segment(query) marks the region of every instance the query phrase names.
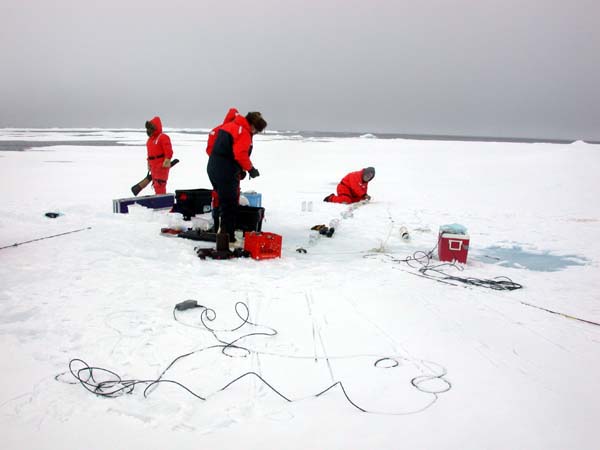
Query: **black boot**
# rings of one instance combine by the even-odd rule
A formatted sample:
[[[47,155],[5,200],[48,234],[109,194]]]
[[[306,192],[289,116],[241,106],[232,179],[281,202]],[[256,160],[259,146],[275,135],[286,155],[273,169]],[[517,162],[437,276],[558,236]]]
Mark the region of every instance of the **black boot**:
[[[216,236],[216,251],[218,252],[229,251],[229,236],[227,233],[221,232],[223,233],[217,233]]]

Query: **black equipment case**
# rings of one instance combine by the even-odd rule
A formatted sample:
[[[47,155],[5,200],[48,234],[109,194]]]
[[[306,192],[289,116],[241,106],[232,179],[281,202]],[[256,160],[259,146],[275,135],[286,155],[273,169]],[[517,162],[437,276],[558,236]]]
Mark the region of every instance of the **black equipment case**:
[[[264,217],[265,209],[261,207],[239,206],[237,210],[235,230],[240,230],[245,232],[250,231],[260,232],[262,227],[262,221]],[[190,229],[177,234],[180,237],[198,241],[216,242],[216,233]]]
[[[236,230],[261,232],[262,227],[262,222],[264,218],[265,208],[261,207],[245,206],[239,206],[237,210],[235,226]]]
[[[211,209],[212,195],[211,197],[212,190],[208,189],[189,189],[185,190],[175,190],[175,204],[173,208],[173,212],[183,213],[184,220],[188,220],[197,214],[202,214],[211,212],[212,208]]]

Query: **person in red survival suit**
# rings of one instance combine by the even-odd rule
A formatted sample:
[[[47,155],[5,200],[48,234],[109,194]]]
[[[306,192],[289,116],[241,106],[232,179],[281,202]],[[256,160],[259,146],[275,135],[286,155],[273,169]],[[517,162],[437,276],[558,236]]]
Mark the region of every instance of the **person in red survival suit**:
[[[212,129],[208,135],[206,151],[207,154],[210,158],[218,132],[223,125],[234,120],[239,114],[238,110],[235,108],[230,108],[225,117],[222,124]],[[211,194],[212,200],[212,215],[214,224],[213,228],[214,232],[218,232],[219,228],[220,212],[218,195],[214,188]],[[240,180],[245,178],[247,172],[242,171],[240,175]],[[238,199],[239,197],[240,189],[238,184]]]
[[[160,117],[157,116],[145,123],[146,131],[148,136],[147,145],[147,151],[148,169],[152,177],[152,183],[156,194],[165,194],[173,152],[170,137],[162,132],[162,123]]]
[[[233,120],[222,125],[217,132],[207,165],[207,172],[212,185],[218,196],[220,220],[220,230],[228,234],[230,242],[235,242],[235,217],[238,205],[239,183],[242,171],[248,172],[250,179],[258,177],[260,173],[253,165],[250,159],[250,153],[254,135],[261,132],[266,128],[267,124],[260,112],[250,112],[245,116],[237,115]]]
[[[347,174],[337,186],[337,195],[333,194],[333,193],[324,198],[325,202],[343,203],[345,204],[358,202],[362,200],[370,200],[371,197],[367,194],[368,184],[375,176],[375,169],[372,167],[368,167],[361,170]]]

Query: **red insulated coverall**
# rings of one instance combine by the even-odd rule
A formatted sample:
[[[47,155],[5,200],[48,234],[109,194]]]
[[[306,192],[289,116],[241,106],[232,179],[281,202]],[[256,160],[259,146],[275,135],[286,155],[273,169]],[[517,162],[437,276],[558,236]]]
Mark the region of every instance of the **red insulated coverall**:
[[[368,183],[363,181],[363,177],[364,169],[347,174],[337,186],[337,195],[332,195],[328,200],[329,202],[340,203],[353,203],[361,201],[367,193]]]
[[[220,225],[221,229],[228,233],[231,241],[234,235],[235,225],[235,217],[238,205],[239,191],[239,182],[242,171],[248,171],[254,167],[250,159],[250,153],[252,146],[252,134],[251,127],[245,117],[237,115],[234,120],[222,125],[217,133],[207,166],[207,172],[213,188],[218,194],[221,221]]]
[[[172,159],[173,153],[170,137],[162,132],[162,123],[160,117],[157,116],[149,121],[154,125],[155,129],[154,133],[147,139],[147,157],[153,185],[156,194],[165,194],[170,167],[163,167],[164,159]]]
[[[230,108],[225,117],[222,124],[212,129],[208,136],[206,151],[207,154],[210,158],[218,132],[221,128],[225,124],[234,120],[239,114],[238,110],[235,108]],[[218,195],[214,189],[211,194],[212,198],[212,209],[218,208],[219,204]]]
[[[222,124],[212,129],[208,136],[206,151],[207,155],[210,156],[215,142],[218,131],[222,126],[229,122],[233,121],[239,113],[236,108],[230,108],[225,117]]]

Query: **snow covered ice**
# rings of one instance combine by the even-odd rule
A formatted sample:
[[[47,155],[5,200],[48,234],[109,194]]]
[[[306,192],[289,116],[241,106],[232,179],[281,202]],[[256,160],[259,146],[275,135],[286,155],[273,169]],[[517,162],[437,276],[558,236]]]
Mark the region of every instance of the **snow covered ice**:
[[[600,325],[600,233],[600,146],[587,144],[532,144],[364,138],[306,138],[270,133],[256,137],[252,159],[262,176],[242,182],[242,189],[261,193],[266,216],[262,229],[283,235],[281,260],[200,260],[193,251],[198,242],[160,236],[160,228],[174,222],[167,212],[138,207],[126,215],[112,214],[112,199],[132,196],[128,189],[146,174],[144,134],[137,130],[30,130],[0,129],[0,141],[35,141],[42,144],[25,151],[0,151],[3,193],[0,209],[0,295],[1,378],[0,417],[4,449],[324,448],[587,449],[597,448],[596,424],[600,418]],[[524,287],[511,292],[439,283],[419,276],[397,260],[435,247],[439,226],[458,222],[468,228],[471,241],[468,262],[457,276],[483,278],[505,276]],[[175,358],[188,352],[164,374],[205,399],[200,400],[175,383],[157,383],[145,397],[143,384],[127,395],[104,399],[89,392],[68,372],[73,358],[114,372],[124,379],[156,380]],[[206,174],[205,134],[168,129],[179,165],[172,170],[167,190],[211,187]],[[321,202],[347,172],[373,165],[378,173],[368,188],[373,201],[356,208]],[[212,328],[228,331],[240,324],[235,304],[245,302],[251,323],[236,331],[214,332],[225,343],[252,332],[238,344],[251,352],[203,348],[220,344],[201,324],[202,307],[173,313],[174,305],[190,298],[216,312]],[[337,223],[334,236],[310,238],[312,225]],[[11,247],[18,243],[77,230],[81,231]],[[225,385],[247,372],[255,373],[220,391]],[[409,230],[410,240],[401,239],[402,226]],[[256,375],[292,401],[285,401]],[[314,396],[338,381],[342,383],[323,394]],[[62,213],[54,219],[44,216],[49,211]],[[298,206],[312,201],[312,211]]]

